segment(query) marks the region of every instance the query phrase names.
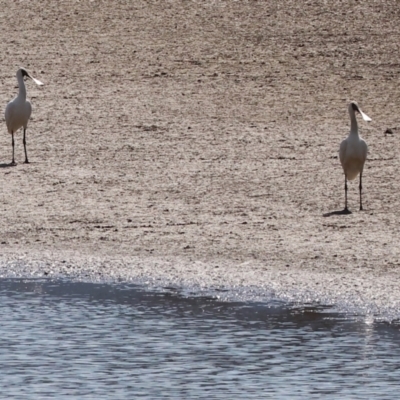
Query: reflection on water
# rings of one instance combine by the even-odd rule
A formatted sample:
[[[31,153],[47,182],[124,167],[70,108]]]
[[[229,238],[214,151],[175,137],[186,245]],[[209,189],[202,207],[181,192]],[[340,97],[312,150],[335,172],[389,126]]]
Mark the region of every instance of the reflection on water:
[[[0,282],[1,319],[0,334],[0,382],[3,398],[34,399],[74,398],[85,399],[172,398],[177,399],[202,398],[241,399],[280,398],[301,399],[338,398],[365,399],[369,398],[392,399],[399,382],[400,355],[398,326],[341,316],[322,308],[295,308],[276,303],[268,305],[219,302],[209,298],[185,298],[173,293],[149,293],[137,287],[63,282],[5,280]]]

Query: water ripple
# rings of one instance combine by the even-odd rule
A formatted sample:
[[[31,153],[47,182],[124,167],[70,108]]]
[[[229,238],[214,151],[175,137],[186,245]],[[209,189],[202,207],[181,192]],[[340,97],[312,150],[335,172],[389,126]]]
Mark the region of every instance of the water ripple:
[[[370,398],[391,399],[399,384],[399,326],[361,318],[341,315],[322,307],[299,307],[281,303],[259,304],[221,302],[210,298],[188,298],[175,293],[152,293],[133,286],[41,281],[0,280],[1,319],[0,380],[3,398],[33,399],[92,398],[100,399],[155,398],[225,398],[229,396],[235,399],[283,398],[298,399],[342,398],[363,399]]]

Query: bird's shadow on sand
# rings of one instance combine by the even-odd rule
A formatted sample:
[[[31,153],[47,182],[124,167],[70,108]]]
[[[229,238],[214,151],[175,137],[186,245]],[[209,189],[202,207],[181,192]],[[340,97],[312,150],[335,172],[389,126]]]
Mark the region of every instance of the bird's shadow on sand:
[[[345,210],[341,210],[333,211],[323,214],[323,217],[328,217],[336,215],[351,215],[352,213],[351,211],[344,209]]]
[[[5,168],[14,167],[18,164],[6,163],[0,163],[0,168]]]

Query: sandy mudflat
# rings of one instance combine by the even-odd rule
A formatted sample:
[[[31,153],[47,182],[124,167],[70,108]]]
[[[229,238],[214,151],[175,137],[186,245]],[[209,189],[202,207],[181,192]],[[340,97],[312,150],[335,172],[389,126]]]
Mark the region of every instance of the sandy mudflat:
[[[239,1],[227,0],[177,1],[34,1],[7,1],[1,6],[1,96],[4,106],[17,93],[15,71],[21,64],[46,84],[42,87],[26,83],[34,109],[28,132],[28,153],[31,163],[25,166],[21,132],[16,141],[16,167],[11,167],[11,140],[4,123],[0,137],[1,215],[0,249],[4,274],[86,274],[90,276],[157,277],[176,283],[187,281],[205,286],[257,286],[282,296],[297,296],[352,302],[376,309],[400,310],[400,141],[400,9],[397,1]],[[343,174],[337,156],[339,142],[349,133],[348,101],[354,99],[373,120],[368,124],[360,121],[361,133],[369,145],[369,158],[363,175],[365,212],[358,212],[358,182],[350,183],[349,202],[353,215],[324,217],[325,213],[344,208]],[[383,134],[388,127],[394,134]]]

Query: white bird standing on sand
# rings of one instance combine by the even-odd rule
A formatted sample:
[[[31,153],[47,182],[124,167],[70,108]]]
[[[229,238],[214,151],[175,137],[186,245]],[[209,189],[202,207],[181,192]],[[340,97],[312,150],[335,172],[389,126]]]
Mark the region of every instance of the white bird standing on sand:
[[[26,144],[26,132],[27,126],[32,110],[31,103],[26,98],[26,90],[24,81],[24,77],[27,77],[31,79],[38,85],[43,85],[42,82],[32,77],[23,67],[17,70],[16,76],[18,81],[19,89],[18,96],[8,103],[5,110],[5,118],[8,131],[12,136],[12,160],[11,165],[16,165],[14,158],[14,133],[23,126],[23,140],[25,155],[25,163],[29,163],[27,155]]]
[[[345,177],[345,207],[342,213],[347,214],[352,213],[348,210],[347,201],[347,180],[354,180],[359,173],[360,177],[359,184],[360,204],[360,210],[363,210],[362,203],[362,176],[364,164],[367,157],[368,148],[366,143],[359,135],[357,122],[355,112],[359,112],[365,121],[371,121],[371,118],[364,114],[357,104],[356,102],[351,102],[348,107],[351,121],[351,128],[348,137],[342,141],[340,145],[339,156],[341,164],[342,165]]]

